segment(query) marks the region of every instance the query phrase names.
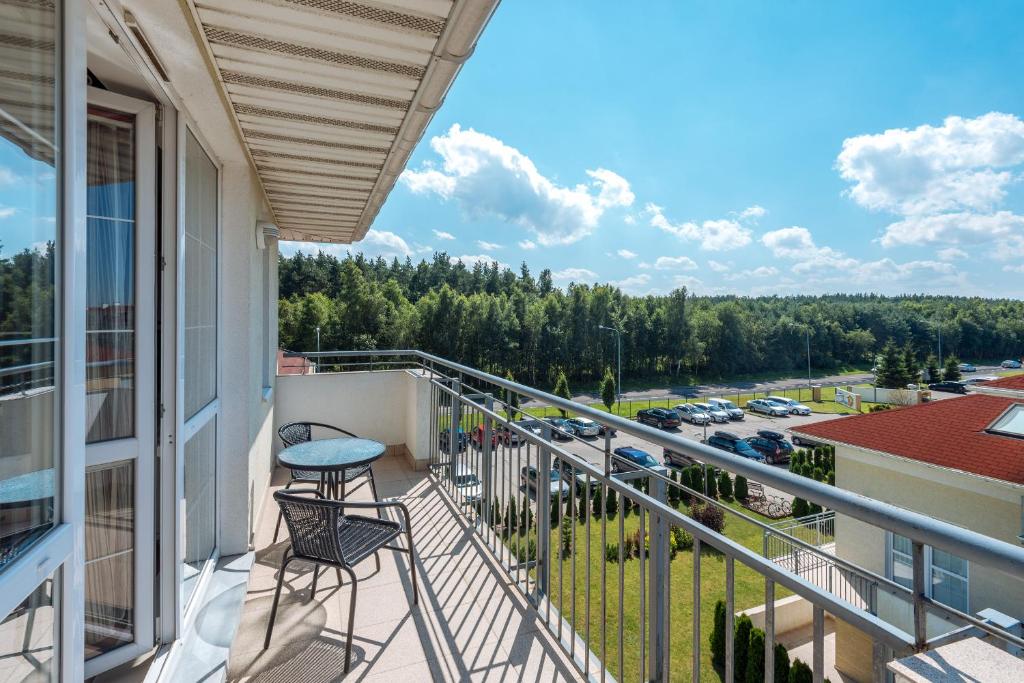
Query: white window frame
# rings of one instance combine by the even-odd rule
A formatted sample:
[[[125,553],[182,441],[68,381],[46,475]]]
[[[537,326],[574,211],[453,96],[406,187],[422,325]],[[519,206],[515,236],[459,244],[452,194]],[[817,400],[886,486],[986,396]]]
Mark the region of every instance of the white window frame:
[[[276,370],[276,350],[274,346],[274,314],[277,304],[277,293],[274,285],[276,281],[274,274],[277,256],[277,240],[268,238],[263,251],[262,274],[263,281],[262,340],[262,347],[263,361],[261,397],[264,403],[272,402],[274,386],[274,377]]]
[[[932,598],[933,594],[934,577],[936,572],[956,578],[964,580],[966,605],[962,606],[941,604],[966,613],[970,613],[971,600],[970,583],[970,561],[956,556],[963,561],[966,569],[966,574],[962,576],[939,567],[935,566],[932,560],[933,556],[933,550],[932,546],[924,545],[925,593],[927,597]],[[891,580],[896,581],[894,574],[895,555],[906,556],[906,560],[901,562],[913,567],[913,560],[912,555],[908,555],[894,548],[894,540],[897,535],[892,532],[886,532],[886,576]]]

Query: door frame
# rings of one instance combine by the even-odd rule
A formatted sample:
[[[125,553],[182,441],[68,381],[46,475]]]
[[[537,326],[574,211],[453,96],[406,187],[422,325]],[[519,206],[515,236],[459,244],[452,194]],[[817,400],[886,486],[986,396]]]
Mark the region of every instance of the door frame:
[[[87,104],[134,115],[135,191],[135,358],[135,436],[86,446],[85,468],[130,459],[134,462],[134,641],[85,661],[85,676],[92,676],[131,660],[151,649],[154,644],[154,630],[156,583],[153,550],[155,546],[154,508],[150,503],[156,494],[155,465],[157,444],[156,433],[156,345],[157,221],[156,108],[154,103],[94,88],[87,88]],[[125,458],[124,451],[134,449],[135,458]]]

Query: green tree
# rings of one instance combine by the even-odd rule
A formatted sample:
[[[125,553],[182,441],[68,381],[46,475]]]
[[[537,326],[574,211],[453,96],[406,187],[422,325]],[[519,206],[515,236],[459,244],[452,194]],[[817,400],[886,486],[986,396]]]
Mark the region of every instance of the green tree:
[[[751,619],[745,614],[741,614],[735,621],[734,650],[734,666],[733,668],[735,681],[744,681],[747,668],[751,633],[753,626]]]
[[[937,358],[934,354],[929,354],[925,363],[925,374],[926,372],[928,382],[935,382],[940,381],[941,375]]]
[[[736,499],[742,501],[747,499],[749,494],[747,478],[742,475],[737,475],[735,482],[735,492],[734,494]]]
[[[605,372],[600,387],[600,393],[602,402],[609,411],[611,412],[616,400],[616,383],[610,367],[606,367]]]
[[[726,641],[726,602],[720,599],[716,601],[714,612],[714,617],[712,633],[710,635],[710,644],[712,656],[712,663],[716,666],[721,668],[725,666]]]
[[[805,663],[800,659],[796,659],[791,666],[789,674],[789,683],[813,683],[813,672],[810,666]]]
[[[608,518],[614,518],[618,511],[618,498],[614,489],[609,488],[606,495],[605,508],[606,514]]]
[[[807,501],[797,496],[792,503],[792,516],[795,518],[799,518],[806,517],[809,513],[809,506]]]
[[[511,419],[515,414],[520,404],[520,398],[518,393],[508,389],[504,389],[502,393],[503,395],[502,399],[509,408],[508,414]],[[507,371],[504,378],[505,379],[511,382],[515,381],[511,371]]]
[[[891,338],[886,343],[878,360],[875,376],[875,385],[880,388],[899,389],[904,388],[908,382],[908,373],[904,364],[904,356]]]
[[[947,357],[944,365],[943,380],[948,381],[959,381],[963,378],[959,366],[959,360],[953,355]]]
[[[745,673],[745,683],[762,683],[765,679],[765,670],[764,666],[765,652],[765,632],[757,628],[752,628],[750,632]]]
[[[788,683],[790,672],[790,660],[788,651],[786,647],[780,643],[776,643],[774,649],[774,680],[779,683]]]
[[[571,400],[572,396],[564,370],[559,370],[555,384],[552,393],[556,396],[569,400]],[[563,418],[567,417],[568,413],[566,410],[560,409],[560,412]]]
[[[921,367],[915,350],[909,341],[903,348],[903,363],[907,381],[903,386],[905,387],[907,383],[916,383],[920,381],[920,373]]]
[[[727,471],[722,470],[718,478],[718,489],[721,495],[726,498],[733,498],[733,482]]]
[[[595,488],[592,493],[591,500],[591,509],[593,517],[599,519],[601,518],[603,511],[603,503],[600,488]]]
[[[705,477],[706,495],[711,498],[718,498],[718,481],[714,474],[713,470],[705,471]]]

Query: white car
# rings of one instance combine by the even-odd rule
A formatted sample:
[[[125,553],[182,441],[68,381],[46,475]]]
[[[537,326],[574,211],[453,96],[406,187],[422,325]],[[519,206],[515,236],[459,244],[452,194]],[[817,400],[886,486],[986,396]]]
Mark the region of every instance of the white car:
[[[693,404],[679,404],[672,409],[683,419],[693,424],[705,425],[711,423],[712,417],[707,413],[703,411]]]
[[[482,485],[479,479],[475,473],[469,469],[463,466],[459,466],[456,470],[454,478],[454,483],[459,493],[461,493],[467,503],[475,503],[480,499],[482,491]]]
[[[727,411],[707,403],[694,403],[693,405],[700,410],[708,414],[714,422],[722,423],[726,423],[730,421],[730,416]]]
[[[572,432],[578,436],[584,437],[597,436],[600,431],[600,425],[594,421],[587,418],[579,417],[567,419],[567,422]]]
[[[1009,359],[1010,360],[1005,360],[1001,363],[1001,367],[1005,369],[1019,369],[1023,367],[1021,361]]]
[[[769,396],[766,400],[773,402],[788,408],[790,413],[796,415],[811,415],[811,408],[793,399],[779,396]]]
[[[787,417],[790,413],[789,408],[766,399],[754,399],[747,402],[747,408],[752,412],[762,413],[774,417]]]
[[[977,370],[976,366],[970,363],[965,362],[958,365],[959,371],[965,373],[976,372]]]
[[[716,398],[712,398],[708,400],[708,404],[714,408],[726,412],[731,420],[743,420],[745,416],[744,411],[731,401],[726,399]]]

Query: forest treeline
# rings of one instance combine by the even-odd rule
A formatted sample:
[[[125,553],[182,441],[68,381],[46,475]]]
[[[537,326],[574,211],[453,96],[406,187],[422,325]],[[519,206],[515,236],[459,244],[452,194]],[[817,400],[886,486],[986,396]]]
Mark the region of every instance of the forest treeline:
[[[599,380],[606,366],[615,366],[616,335],[600,329],[601,325],[621,329],[623,378],[674,375],[706,381],[718,378],[806,370],[806,334],[810,334],[811,364],[817,371],[869,363],[890,339],[902,348],[909,345],[921,360],[935,351],[940,327],[944,354],[974,361],[1020,357],[1024,350],[1024,301],[920,295],[894,297],[842,294],[823,296],[695,296],[682,288],[665,295],[631,296],[612,285],[571,283],[563,289],[554,285],[549,269],[534,276],[524,262],[517,273],[494,263],[468,265],[437,252],[430,261],[368,259],[359,254],[340,259],[321,252],[316,257],[301,253],[279,259],[280,298],[279,303],[280,345],[287,350],[304,351],[316,349],[316,328],[320,326],[322,350],[414,348],[543,387],[551,384],[560,369],[577,382]]]

